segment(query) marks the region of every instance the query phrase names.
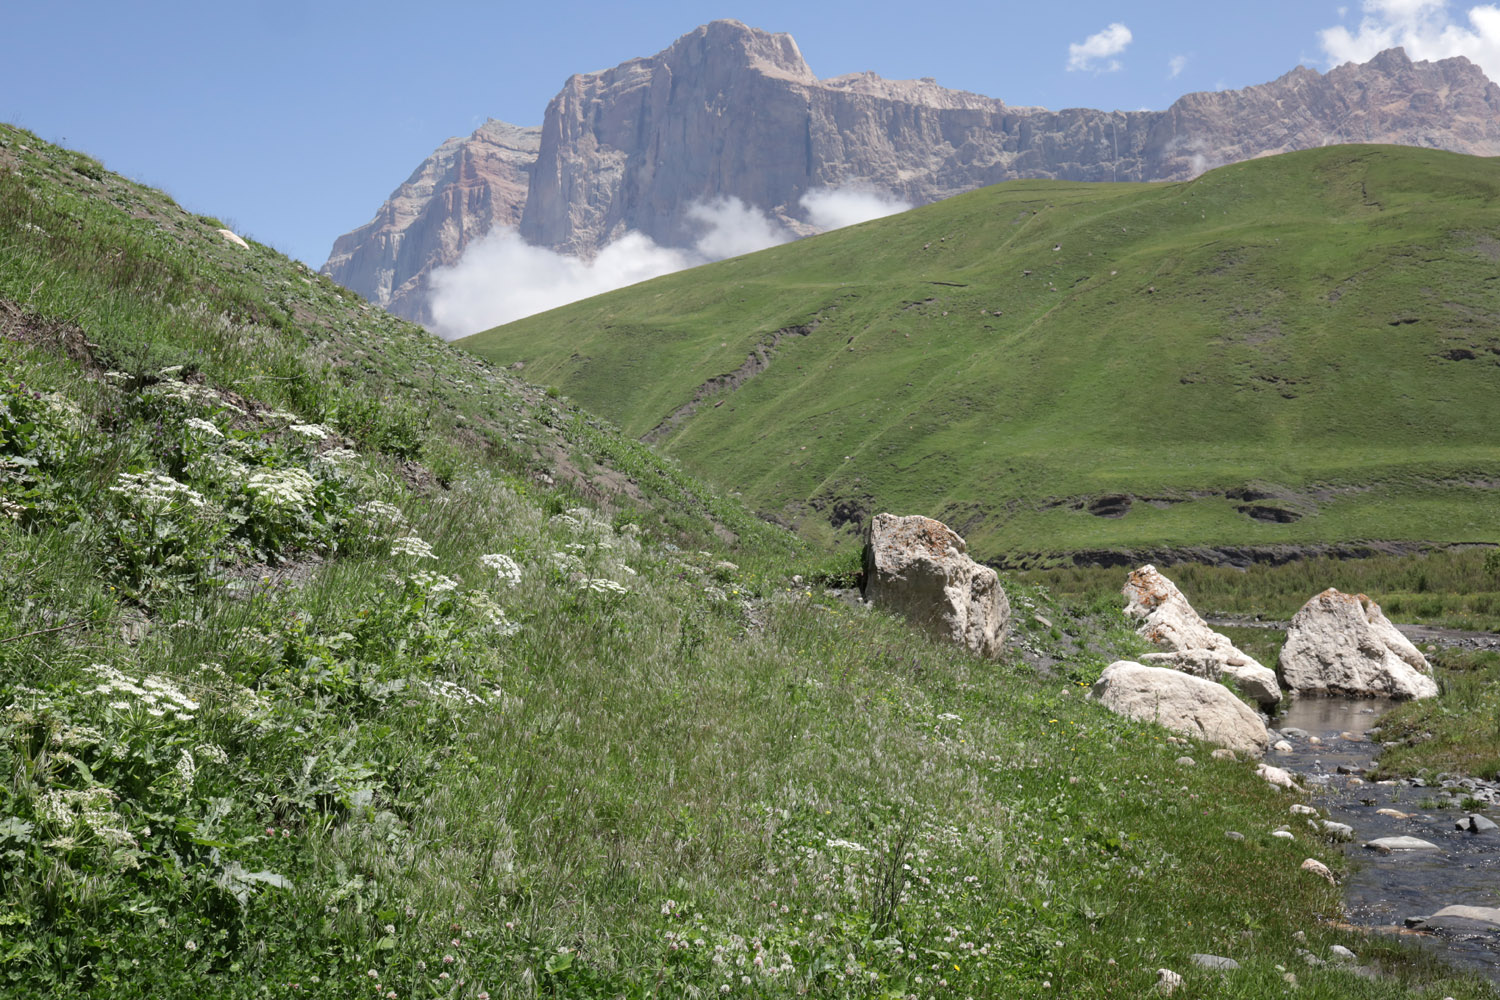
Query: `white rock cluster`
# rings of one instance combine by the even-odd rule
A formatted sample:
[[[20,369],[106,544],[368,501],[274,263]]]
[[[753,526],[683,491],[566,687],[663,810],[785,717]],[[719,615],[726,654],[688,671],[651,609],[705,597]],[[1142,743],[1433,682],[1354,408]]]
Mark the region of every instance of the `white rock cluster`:
[[[1240,650],[1225,636],[1215,631],[1200,617],[1175,585],[1151,564],[1131,572],[1123,589],[1127,601],[1126,614],[1141,621],[1138,633],[1165,651],[1142,656],[1143,663],[1173,668],[1204,679],[1230,681],[1261,705],[1274,705],[1281,699],[1281,691],[1274,672]]]

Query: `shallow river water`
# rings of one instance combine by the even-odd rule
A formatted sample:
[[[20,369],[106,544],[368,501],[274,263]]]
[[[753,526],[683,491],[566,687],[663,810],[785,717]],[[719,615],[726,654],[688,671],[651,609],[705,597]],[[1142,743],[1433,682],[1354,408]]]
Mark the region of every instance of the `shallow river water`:
[[[1294,748],[1289,752],[1269,751],[1265,761],[1298,773],[1312,795],[1311,802],[1325,810],[1330,819],[1353,827],[1353,839],[1345,845],[1350,870],[1344,886],[1349,919],[1358,924],[1406,933],[1408,918],[1430,915],[1452,904],[1500,908],[1500,830],[1477,835],[1455,829],[1455,822],[1472,812],[1500,822],[1500,786],[1479,782],[1445,787],[1415,785],[1411,782],[1369,783],[1354,774],[1370,767],[1381,747],[1365,735],[1390,703],[1329,698],[1296,699],[1273,723],[1272,742],[1282,738]],[[1500,982],[1500,930],[1416,930],[1416,938],[1446,954],[1452,962]],[[1437,845],[1438,850],[1380,852],[1362,846],[1373,839],[1396,836],[1413,836]],[[1379,813],[1382,808],[1407,814],[1406,818]]]

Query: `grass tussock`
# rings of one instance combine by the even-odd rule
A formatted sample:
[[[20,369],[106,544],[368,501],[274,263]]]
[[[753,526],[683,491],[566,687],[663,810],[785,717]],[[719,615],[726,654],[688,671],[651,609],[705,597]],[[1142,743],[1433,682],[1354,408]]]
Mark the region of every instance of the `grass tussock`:
[[[372,310],[258,244],[239,249],[162,197],[12,128],[0,129],[0,358],[0,994],[34,997],[906,997],[1147,995],[1161,966],[1180,970],[1194,995],[1279,996],[1295,967],[1302,997],[1484,996],[1486,991],[1399,946],[1340,930],[1338,890],[1297,869],[1304,855],[1340,867],[1341,851],[1308,828],[1275,839],[1290,802],[1238,763],[1097,709],[1082,692],[1109,660],[1141,651],[1118,611],[1098,605],[1073,612],[1040,587],[1012,580],[1016,643],[1001,663],[977,661],[805,580],[843,581],[848,561],[819,556],[607,425]],[[1321,952],[1345,942],[1389,974],[1379,982],[1301,964],[1297,948]],[[1196,951],[1233,955],[1243,968],[1228,979],[1189,964]],[[1053,672],[1040,677],[1022,658],[1045,658]]]

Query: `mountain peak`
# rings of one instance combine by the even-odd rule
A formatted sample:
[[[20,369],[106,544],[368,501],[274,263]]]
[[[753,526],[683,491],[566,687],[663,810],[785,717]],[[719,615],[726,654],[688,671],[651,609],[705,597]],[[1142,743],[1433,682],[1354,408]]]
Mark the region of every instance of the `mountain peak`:
[[[680,65],[685,59],[688,65],[728,62],[761,72],[768,76],[800,82],[816,82],[816,78],[804,59],[797,44],[790,34],[768,32],[732,19],[710,21],[681,37],[658,56],[668,63]]]

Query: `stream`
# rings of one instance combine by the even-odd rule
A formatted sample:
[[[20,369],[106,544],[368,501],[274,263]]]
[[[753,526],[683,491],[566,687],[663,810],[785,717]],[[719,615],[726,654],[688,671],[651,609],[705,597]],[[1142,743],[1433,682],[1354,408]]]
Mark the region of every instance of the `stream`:
[[[1416,779],[1370,783],[1358,776],[1371,767],[1381,747],[1367,734],[1391,702],[1332,698],[1297,698],[1272,723],[1271,743],[1284,740],[1292,750],[1269,750],[1266,762],[1296,772],[1310,794],[1310,801],[1335,822],[1351,826],[1354,837],[1344,845],[1350,868],[1344,883],[1346,911],[1351,922],[1387,932],[1410,934],[1444,954],[1452,963],[1500,983],[1500,927],[1442,921],[1437,928],[1418,920],[1453,904],[1500,908],[1500,829],[1475,835],[1455,828],[1456,822],[1474,813],[1500,822],[1500,783],[1450,776],[1429,784]],[[1415,837],[1437,846],[1437,850],[1397,850],[1386,853],[1363,846],[1373,839],[1398,836]],[[1293,816],[1292,827],[1305,819]]]

